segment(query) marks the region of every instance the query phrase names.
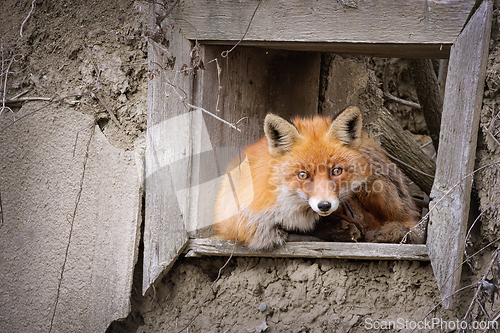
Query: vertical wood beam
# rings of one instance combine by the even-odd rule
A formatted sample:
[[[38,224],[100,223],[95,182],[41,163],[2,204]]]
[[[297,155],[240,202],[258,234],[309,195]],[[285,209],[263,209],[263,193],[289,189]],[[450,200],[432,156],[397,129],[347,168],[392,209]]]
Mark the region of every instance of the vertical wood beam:
[[[427,245],[429,249],[429,255],[442,297],[444,307],[449,309],[454,306],[455,298],[454,293],[458,288],[460,281],[471,194],[472,178],[467,176],[473,172],[475,157],[480,113],[484,86],[492,16],[492,2],[484,1],[458,37],[451,50],[445,93],[437,161],[437,171],[431,195],[430,216]]]
[[[172,163],[178,155],[190,156],[189,141],[187,148],[179,144],[182,139],[190,137],[190,133],[181,128],[176,128],[176,116],[184,117],[189,110],[184,103],[191,103],[192,98],[193,76],[192,71],[180,71],[183,65],[190,66],[190,56],[191,42],[184,37],[175,23],[168,20],[163,21],[161,32],[156,25],[155,7],[150,11],[150,30],[158,34],[149,38],[148,57],[149,80],[148,85],[148,112],[146,162],[146,195],[144,239],[143,294],[171,267],[188,241],[183,214],[186,210],[188,203],[179,201],[176,193],[175,182],[189,180],[189,174],[177,175],[172,168]],[[153,39],[162,40],[157,43]],[[185,161],[189,164],[189,159]]]

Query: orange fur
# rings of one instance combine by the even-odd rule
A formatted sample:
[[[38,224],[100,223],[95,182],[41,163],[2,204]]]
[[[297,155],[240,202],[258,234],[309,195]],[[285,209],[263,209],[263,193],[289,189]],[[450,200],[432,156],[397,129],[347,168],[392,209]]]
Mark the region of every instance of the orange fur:
[[[336,241],[349,241],[398,242],[416,223],[418,215],[401,173],[388,161],[380,147],[361,130],[362,121],[359,108],[352,106],[343,111],[335,120],[327,117],[297,118],[291,123],[276,115],[267,115],[265,122],[265,137],[245,149],[246,155],[231,164],[221,186],[215,208],[215,233],[225,239],[236,239],[254,249],[267,249],[283,244],[287,236],[286,231],[296,231],[310,233],[318,237]],[[413,231],[410,235],[410,242],[421,242],[423,236]]]

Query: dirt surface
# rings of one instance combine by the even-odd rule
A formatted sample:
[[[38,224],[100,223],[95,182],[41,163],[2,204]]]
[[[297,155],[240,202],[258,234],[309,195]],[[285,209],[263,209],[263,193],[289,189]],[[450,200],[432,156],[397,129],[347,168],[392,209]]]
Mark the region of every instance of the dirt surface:
[[[210,286],[224,262],[222,258],[185,259],[176,264],[171,273],[163,279],[154,297],[149,297],[143,302],[144,332],[175,332],[188,323],[197,312],[206,296],[206,304],[188,329],[192,332],[365,332],[365,320],[396,320],[400,318],[419,321],[429,309],[429,304],[437,297],[431,266],[427,263],[400,261],[363,261],[286,259],[242,258],[233,259],[211,291]]]
[[[481,234],[485,242],[490,242],[496,240],[500,234],[500,215],[499,211],[500,199],[499,195],[500,191],[500,164],[488,165],[496,162],[500,162],[500,69],[500,31],[499,12],[498,5],[494,12],[494,16],[485,86],[485,90],[481,115],[480,129],[478,139],[478,149],[476,163],[476,168],[485,167],[482,171],[478,172],[474,179],[474,193],[479,201],[479,209],[483,214],[481,221]]]
[[[30,16],[24,25],[20,36],[21,26],[31,9],[31,1],[6,0],[0,3],[2,65],[4,69],[12,62],[7,80],[6,99],[12,98],[23,92],[28,91],[21,97],[37,97],[52,98],[71,105],[79,112],[93,115],[108,139],[115,146],[126,149],[133,149],[133,140],[146,129],[147,64],[147,43],[144,37],[147,4],[131,1],[41,1],[36,3]],[[22,114],[17,104],[2,114],[3,122],[19,118]]]
[[[152,293],[143,297],[137,293],[140,288],[141,272],[137,270],[132,313],[126,321],[112,324],[108,332],[172,332],[193,321],[188,332],[365,332],[369,322],[387,320],[420,320],[440,299],[430,264],[426,262],[233,258],[211,291],[211,285],[226,260],[222,258],[184,258],[179,260]],[[10,65],[6,88],[0,87],[0,95],[7,100],[27,91],[22,97],[39,97],[52,98],[80,112],[94,116],[107,139],[116,147],[127,150],[134,149],[134,142],[146,129],[147,71],[146,13],[148,4],[132,0],[98,1],[45,0],[37,2],[20,35],[21,26],[31,9],[31,0],[3,0],[0,4],[2,75]],[[500,150],[500,103],[500,30],[497,7],[495,14],[478,148],[477,167],[498,161]],[[500,188],[499,169],[497,165],[488,167],[474,178],[475,197],[480,212],[484,212],[474,239],[474,249],[496,239],[500,233],[500,220],[498,210]],[[417,102],[406,62],[392,59],[388,83],[391,92],[401,98]],[[44,112],[44,101],[7,104],[0,115],[0,129],[33,111]],[[419,112],[386,101],[384,105],[395,113],[405,128],[417,134],[425,134],[425,123]],[[476,257],[477,270],[473,272],[466,268],[463,280],[464,285],[476,281],[490,254],[486,251],[483,257]],[[439,318],[459,318],[468,304],[466,297],[457,312],[439,311]],[[385,60],[375,58],[370,65],[380,82]]]

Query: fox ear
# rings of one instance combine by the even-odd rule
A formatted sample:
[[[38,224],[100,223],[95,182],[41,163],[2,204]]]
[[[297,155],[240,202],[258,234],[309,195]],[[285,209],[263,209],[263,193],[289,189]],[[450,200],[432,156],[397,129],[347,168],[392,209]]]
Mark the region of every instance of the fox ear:
[[[360,141],[362,133],[362,116],[359,107],[355,106],[350,106],[345,109],[335,118],[330,126],[328,133],[331,137],[333,137],[337,139],[343,143],[350,146],[357,146]]]
[[[290,151],[292,145],[296,142],[300,135],[296,127],[292,123],[285,119],[277,115],[269,113],[265,118],[264,125],[264,129],[265,135],[267,139],[268,144],[268,148],[271,155],[275,156],[279,156],[288,151]]]

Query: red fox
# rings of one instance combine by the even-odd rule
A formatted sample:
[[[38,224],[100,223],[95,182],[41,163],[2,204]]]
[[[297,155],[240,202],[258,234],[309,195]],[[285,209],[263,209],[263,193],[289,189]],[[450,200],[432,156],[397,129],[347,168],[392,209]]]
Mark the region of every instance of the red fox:
[[[358,106],[350,106],[333,120],[329,117],[297,118],[292,123],[274,114],[269,114],[265,117],[264,126],[265,137],[246,148],[243,161],[233,161],[224,177],[215,205],[215,232],[219,237],[244,243],[251,249],[269,249],[284,244],[289,230],[307,233],[333,241],[399,242],[409,232],[408,241],[412,243],[422,243],[423,233],[412,229],[418,222],[418,213],[410,195],[401,172],[389,161],[380,147],[362,129],[362,116]]]

